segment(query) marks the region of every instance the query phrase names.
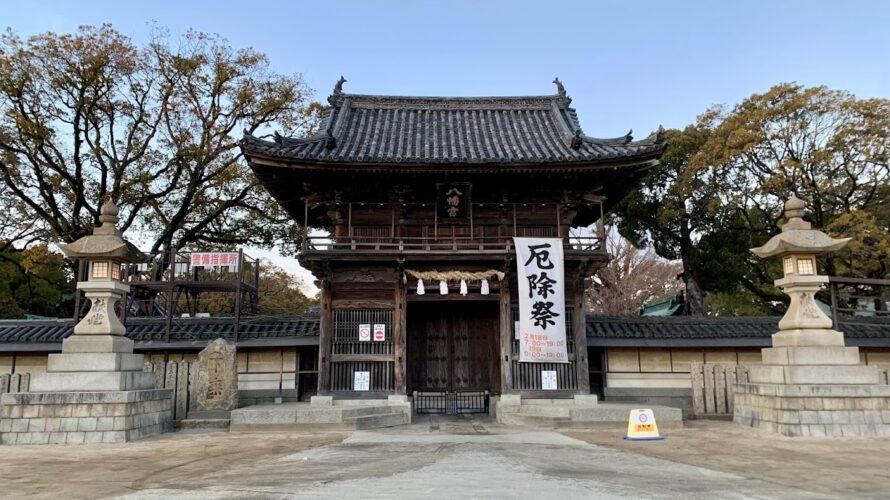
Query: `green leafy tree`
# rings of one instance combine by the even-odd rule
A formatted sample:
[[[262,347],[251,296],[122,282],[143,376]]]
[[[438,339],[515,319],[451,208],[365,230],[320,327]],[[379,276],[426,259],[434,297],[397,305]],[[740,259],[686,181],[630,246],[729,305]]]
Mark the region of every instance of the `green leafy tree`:
[[[264,261],[261,271],[258,290],[259,294],[258,313],[274,315],[281,314],[303,314],[307,308],[320,304],[317,298],[308,297],[301,289],[302,283],[300,279],[277,266]]]
[[[74,289],[72,277],[65,272],[63,255],[53,251],[45,244],[36,244],[22,250],[9,246],[0,253],[0,318],[20,318],[27,314],[46,316],[60,316],[60,304],[65,293],[71,293]]]
[[[700,235],[710,230],[714,223],[720,203],[719,192],[719,180],[714,170],[707,168],[692,168],[691,160],[709,138],[713,113],[703,114],[696,125],[689,126],[682,130],[665,130],[668,145],[659,165],[652,169],[643,180],[641,186],[623,200],[614,212],[620,233],[638,247],[652,246],[660,257],[681,261],[683,270],[682,277],[686,293],[688,313],[701,314],[703,310],[702,295],[701,259],[697,244]]]
[[[302,231],[263,190],[243,160],[237,142],[242,130],[262,134],[273,127],[289,134],[313,126],[319,110],[309,104],[310,91],[299,75],[280,75],[271,70],[266,56],[250,49],[234,49],[221,37],[190,31],[177,39],[158,28],[149,43],[140,47],[108,25],[83,27],[73,34],[46,33],[23,40],[10,31],[0,36],[0,195],[4,196],[4,215],[14,214],[0,230],[0,239],[71,242],[87,234],[98,221],[99,205],[108,198],[122,207],[121,226],[146,249],[154,252],[175,249],[241,245],[272,246],[295,253]]]
[[[730,109],[716,107],[703,114],[695,124],[681,131],[668,131],[669,145],[659,166],[649,172],[641,187],[624,201],[616,212],[622,234],[638,245],[651,244],[662,257],[682,260],[690,313],[781,312],[787,299],[771,282],[782,273],[774,262],[754,258],[748,251],[779,231],[783,203],[792,192],[808,202],[808,218],[816,228],[852,236],[861,243],[839,257],[824,260],[828,274],[842,272],[886,278],[886,264],[876,232],[890,228],[890,101],[884,99],[858,99],[849,93],[820,87],[808,88],[795,84],[779,84],[763,94],[755,94]],[[726,307],[734,300],[745,307]]]
[[[717,169],[722,172],[721,223],[724,233],[741,235],[745,245],[758,246],[779,230],[784,202],[792,192],[808,203],[807,217],[816,229],[827,230],[835,220],[843,220],[837,230],[864,222],[862,217],[848,219],[856,211],[872,212],[875,226],[888,228],[886,204],[890,201],[890,99],[858,99],[848,92],[832,90],[822,86],[809,88],[794,84],[780,84],[761,94],[752,95],[721,116],[719,123],[693,160],[693,167]],[[767,304],[786,299],[771,283],[781,272],[774,263],[753,258],[738,247],[739,259],[725,258],[722,263],[733,264],[741,286]],[[834,256],[823,259],[827,274],[838,274]],[[867,263],[849,261],[847,269],[865,271]],[[873,277],[884,276],[884,271],[870,273]]]

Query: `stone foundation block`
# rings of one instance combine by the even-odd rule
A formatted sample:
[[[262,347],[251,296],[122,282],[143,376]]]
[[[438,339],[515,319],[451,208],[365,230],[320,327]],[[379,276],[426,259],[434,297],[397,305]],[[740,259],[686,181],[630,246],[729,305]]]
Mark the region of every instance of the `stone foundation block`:
[[[890,386],[884,385],[786,385],[749,383],[735,385],[734,421],[738,424],[793,437],[890,436]]]
[[[772,347],[813,346],[845,346],[842,332],[832,330],[818,329],[792,329],[780,331],[772,336]]]
[[[47,368],[47,372],[78,372],[143,371],[144,356],[140,354],[110,352],[108,353],[75,353],[49,354]]]
[[[858,347],[830,346],[798,346],[796,347],[777,347],[762,349],[762,361],[764,365],[860,365],[860,359]]]
[[[876,385],[881,383],[882,374],[878,367],[861,365],[765,365],[749,365],[749,382],[757,384],[793,385],[825,385],[829,384],[852,385]]]
[[[155,376],[152,372],[134,371],[125,372],[117,371],[92,372],[81,371],[77,372],[59,372],[35,374],[30,387],[31,392],[48,392],[61,393],[79,391],[133,391],[147,389],[153,387],[155,382]]]
[[[133,353],[134,342],[126,337],[115,335],[73,335],[63,340],[63,353]]]
[[[4,415],[0,419],[0,444],[50,444],[112,443],[136,440],[151,435],[170,431],[172,427],[172,389],[153,389],[134,391],[47,393],[20,393],[4,394],[0,399]],[[39,415],[55,415],[49,417]]]

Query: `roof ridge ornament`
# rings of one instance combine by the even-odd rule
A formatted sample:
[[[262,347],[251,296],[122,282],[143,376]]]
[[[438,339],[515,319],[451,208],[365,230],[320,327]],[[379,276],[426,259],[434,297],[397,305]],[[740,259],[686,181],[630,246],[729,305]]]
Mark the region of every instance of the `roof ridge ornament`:
[[[560,102],[567,107],[571,104],[572,100],[569,96],[568,98],[564,85],[557,76],[553,82],[557,87],[557,97]]]
[[[563,84],[562,83],[557,76],[553,81],[552,83],[554,83],[557,87],[557,95],[561,97],[565,97],[566,95],[566,91]]]
[[[574,150],[580,150],[582,143],[581,129],[576,129],[573,137],[571,141],[570,147]]]
[[[334,105],[337,98],[338,98],[343,94],[342,90],[343,84],[348,81],[342,75],[339,79],[335,84],[332,95],[328,97],[328,102],[332,105]]]

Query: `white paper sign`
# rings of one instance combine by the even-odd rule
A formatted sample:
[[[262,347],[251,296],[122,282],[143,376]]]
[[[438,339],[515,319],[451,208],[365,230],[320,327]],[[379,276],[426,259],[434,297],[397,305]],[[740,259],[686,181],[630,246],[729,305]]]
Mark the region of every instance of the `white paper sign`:
[[[520,322],[515,320],[514,325],[514,336],[515,340],[519,340],[520,338]]]
[[[519,318],[520,362],[553,362],[568,363],[566,339],[565,312],[563,244],[561,238],[514,238],[517,257],[517,273],[519,297]]]
[[[354,391],[368,391],[370,387],[370,377],[368,371],[355,371],[354,374]]]
[[[359,324],[359,341],[366,342],[371,340],[371,324]]]
[[[385,331],[385,324],[374,324],[373,335],[374,341],[385,341],[386,336]]]
[[[558,390],[557,381],[557,372],[555,371],[546,370],[541,372],[542,386],[542,390]]]

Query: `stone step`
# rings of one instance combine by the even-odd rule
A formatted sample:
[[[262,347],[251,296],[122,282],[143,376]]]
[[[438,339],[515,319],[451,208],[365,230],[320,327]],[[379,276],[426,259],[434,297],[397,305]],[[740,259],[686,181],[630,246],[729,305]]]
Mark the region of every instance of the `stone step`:
[[[498,415],[498,420],[503,423],[510,425],[515,425],[553,429],[566,426],[571,423],[571,418],[567,417],[560,417],[510,412],[504,412]]]
[[[336,411],[339,411],[344,419],[359,417],[369,415],[392,413],[392,409],[387,405],[378,405],[376,406],[365,406],[335,407]]]
[[[228,429],[230,426],[230,419],[186,419],[174,423],[175,427],[182,429]]]
[[[344,399],[340,400],[334,399],[332,402],[332,406],[347,406],[351,407],[356,406],[388,406],[388,399]]]
[[[402,412],[392,412],[388,413],[383,413],[366,415],[344,419],[344,422],[353,423],[356,430],[362,430],[397,426],[408,424],[408,416]]]
[[[519,408],[519,413],[523,414],[532,415],[556,417],[565,417],[567,418],[571,416],[572,407],[559,405],[521,405]]]
[[[652,409],[657,424],[661,424],[671,422],[682,422],[683,418],[681,408],[668,407],[664,406],[654,406],[634,404],[610,404],[604,403],[595,407],[585,408],[577,408],[572,411],[572,420],[575,422],[614,422],[627,423],[631,410],[645,408]]]
[[[548,405],[567,406],[571,406],[575,404],[574,398],[527,398],[523,397],[521,400],[521,406],[534,405]]]

